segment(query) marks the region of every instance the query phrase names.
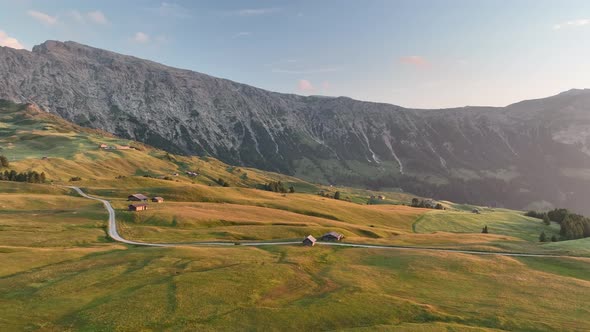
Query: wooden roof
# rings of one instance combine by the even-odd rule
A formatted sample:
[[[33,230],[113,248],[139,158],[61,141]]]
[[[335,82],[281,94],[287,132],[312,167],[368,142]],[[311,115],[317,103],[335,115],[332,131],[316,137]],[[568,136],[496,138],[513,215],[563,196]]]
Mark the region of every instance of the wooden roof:
[[[129,207],[133,206],[134,207],[143,207],[148,206],[148,205],[144,203],[140,203],[138,204],[130,204]]]
[[[332,236],[338,238],[344,237],[343,236],[343,235],[339,233],[332,231],[330,232],[329,232],[323,235],[323,237]]]

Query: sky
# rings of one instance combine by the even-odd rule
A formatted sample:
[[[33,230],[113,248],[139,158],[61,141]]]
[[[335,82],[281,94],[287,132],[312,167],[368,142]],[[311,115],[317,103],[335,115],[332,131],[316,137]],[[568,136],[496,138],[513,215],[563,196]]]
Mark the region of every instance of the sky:
[[[590,88],[590,1],[544,0],[399,0],[219,1],[109,1],[68,1],[0,0],[0,46],[29,49],[47,40],[72,41],[156,61],[170,66],[188,69],[274,91],[307,95],[347,96],[352,98],[419,108],[440,108],[473,105],[504,106],[521,100],[545,97],[574,88]]]

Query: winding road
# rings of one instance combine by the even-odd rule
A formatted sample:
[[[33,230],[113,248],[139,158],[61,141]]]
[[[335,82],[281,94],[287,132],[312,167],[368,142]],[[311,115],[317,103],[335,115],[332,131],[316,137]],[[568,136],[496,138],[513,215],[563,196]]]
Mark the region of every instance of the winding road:
[[[542,254],[507,252],[483,251],[471,250],[451,249],[428,247],[398,246],[394,245],[380,245],[353,243],[331,242],[316,242],[321,245],[358,248],[381,249],[407,250],[418,251],[428,251],[482,255],[494,255],[516,257],[535,257],[558,258],[585,258],[578,256],[562,255]],[[208,241],[180,243],[152,243],[133,241],[125,239],[118,233],[115,215],[115,211],[109,201],[99,198],[90,196],[85,193],[78,187],[67,186],[74,190],[83,197],[102,202],[109,214],[108,225],[108,234],[114,241],[132,245],[152,247],[169,247],[192,246],[235,246],[236,242],[222,242]],[[280,245],[296,245],[301,244],[301,241],[274,241],[270,242],[238,242],[242,246],[257,246]]]

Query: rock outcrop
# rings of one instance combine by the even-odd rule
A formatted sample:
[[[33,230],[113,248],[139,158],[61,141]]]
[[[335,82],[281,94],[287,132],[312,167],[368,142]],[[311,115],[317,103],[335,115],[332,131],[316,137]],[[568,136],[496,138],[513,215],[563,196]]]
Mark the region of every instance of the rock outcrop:
[[[521,102],[503,108],[485,107],[469,107],[435,110],[410,109],[388,104],[363,102],[343,97],[302,96],[277,93],[191,71],[173,68],[164,65],[71,42],[48,41],[30,51],[0,47],[0,98],[18,102],[34,102],[50,112],[81,125],[104,130],[117,135],[141,141],[176,153],[212,155],[226,162],[286,173],[319,182],[377,188],[399,188],[421,195],[467,202],[516,208],[534,207],[540,204],[565,206],[583,212],[590,212],[590,90],[573,90],[548,98]]]

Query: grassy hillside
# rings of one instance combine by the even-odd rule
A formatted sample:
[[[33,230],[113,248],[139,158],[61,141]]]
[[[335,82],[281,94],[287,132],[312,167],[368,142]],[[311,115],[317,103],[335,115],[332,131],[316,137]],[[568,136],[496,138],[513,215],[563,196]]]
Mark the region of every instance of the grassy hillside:
[[[78,185],[91,194],[109,199],[116,210],[121,235],[131,239],[156,242],[187,242],[211,239],[238,242],[252,240],[299,239],[308,234],[318,235],[333,230],[344,233],[348,242],[571,254],[590,256],[590,241],[582,240],[538,244],[537,236],[543,230],[550,235],[556,228],[522,215],[520,211],[484,209],[480,215],[469,212],[473,207],[444,202],[448,210],[441,211],[404,206],[413,196],[402,193],[376,193],[360,189],[319,186],[283,175],[229,166],[209,157],[202,159],[170,155],[155,149],[75,126],[32,107],[3,103],[0,108],[0,153],[9,157],[12,169],[44,171],[50,183],[36,184],[0,181],[0,330],[60,331],[69,330],[100,331],[288,330],[293,329],[326,330],[490,331],[497,330],[588,330],[590,309],[585,305],[590,294],[589,258],[513,258],[418,251],[289,246],[247,247],[243,246],[152,248],[130,246],[110,241],[105,232],[107,215],[101,203],[80,197],[62,185]],[[126,211],[127,195],[137,192],[166,198],[163,204],[149,204],[149,210],[134,214]],[[280,180],[296,187],[296,194],[277,193],[255,189],[263,183]],[[100,144],[135,146],[137,150],[99,150]],[[380,205],[366,205],[368,196],[387,195]],[[327,193],[341,192],[341,201],[316,194],[322,190]],[[221,177],[230,183],[230,187],[220,186],[215,180]],[[187,170],[200,172],[197,178],[185,175]],[[491,233],[480,234],[482,225],[487,225]],[[78,175],[82,181],[68,181]]]
[[[588,259],[555,259],[487,257],[460,254],[318,247],[266,247],[261,249],[238,246],[227,248],[134,248],[107,241],[102,230],[105,214],[91,201],[65,196],[57,192],[10,198],[13,194],[1,194],[3,201],[10,200],[11,209],[3,212],[0,279],[0,329],[44,331],[81,330],[125,331],[130,330],[277,330],[292,329],[331,330],[344,328],[424,330],[428,331],[481,329],[528,330],[546,331],[557,330],[583,331],[590,328],[587,318],[590,312],[585,303],[589,294]],[[46,232],[50,235],[45,240],[39,235]]]

